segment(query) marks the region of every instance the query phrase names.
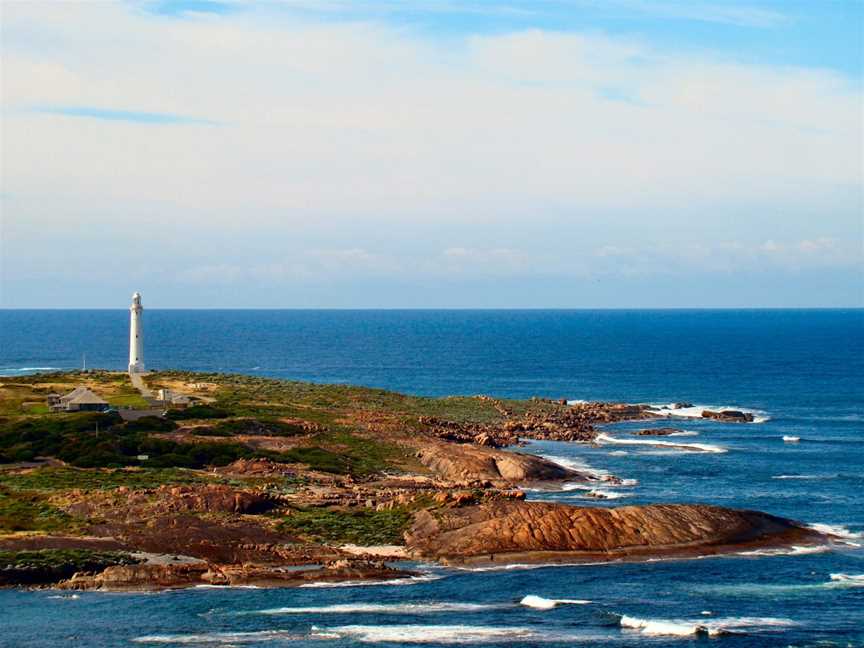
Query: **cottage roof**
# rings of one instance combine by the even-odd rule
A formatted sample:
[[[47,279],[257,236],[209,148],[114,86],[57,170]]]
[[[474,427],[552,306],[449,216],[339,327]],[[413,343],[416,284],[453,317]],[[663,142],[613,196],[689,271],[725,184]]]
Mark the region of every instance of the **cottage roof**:
[[[92,404],[107,405],[108,403],[96,394],[88,389],[85,388],[83,391],[69,401],[69,404],[75,404],[79,405],[86,404]]]
[[[81,394],[85,392],[89,392],[90,390],[83,386],[78,386],[69,393],[65,395],[60,398],[61,401],[67,402],[75,398]]]

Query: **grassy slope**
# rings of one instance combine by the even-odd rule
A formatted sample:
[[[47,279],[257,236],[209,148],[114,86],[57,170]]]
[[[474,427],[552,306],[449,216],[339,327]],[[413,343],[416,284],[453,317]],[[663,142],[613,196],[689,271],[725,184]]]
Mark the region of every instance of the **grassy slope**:
[[[257,456],[307,466],[315,470],[361,477],[387,471],[422,471],[408,449],[369,423],[381,420],[404,436],[417,429],[420,416],[489,423],[505,418],[492,400],[469,397],[429,398],[402,395],[383,390],[342,385],[323,385],[236,375],[163,372],[146,377],[150,388],[167,387],[204,398],[206,405],[172,412],[170,419],[146,419],[124,424],[117,416],[91,413],[45,414],[44,399],[47,392],[65,393],[83,383],[114,405],[145,406],[123,373],[97,371],[47,374],[0,379],[0,532],[78,532],[87,523],[60,510],[64,491],[152,488],[161,485],[227,480],[199,469]],[[287,531],[311,541],[377,543],[397,542],[410,515],[405,511],[363,511],[297,510],[280,524]],[[236,435],[248,433],[251,420],[256,434],[284,438],[290,447],[280,452],[263,451],[240,443]],[[2,471],[4,461],[30,461],[39,456],[55,456],[71,464],[66,467],[43,467],[25,472]],[[516,413],[549,405],[527,401],[503,401],[503,406]],[[177,436],[176,432],[197,427],[198,433]],[[304,421],[312,425],[312,432],[302,427]],[[150,455],[146,461],[137,460],[139,454]],[[243,481],[254,486],[254,477]]]

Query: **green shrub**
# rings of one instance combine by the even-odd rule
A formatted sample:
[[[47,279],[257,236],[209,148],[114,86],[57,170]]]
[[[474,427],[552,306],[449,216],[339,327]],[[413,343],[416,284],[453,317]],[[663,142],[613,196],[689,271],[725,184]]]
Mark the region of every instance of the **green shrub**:
[[[223,437],[240,435],[273,436],[288,437],[308,434],[308,430],[301,425],[289,423],[277,420],[249,418],[220,421],[214,425],[197,427],[192,430],[193,434],[201,436],[218,436]]]
[[[91,490],[106,490],[124,486],[135,489],[154,488],[164,484],[181,484],[211,481],[205,476],[182,469],[171,468],[163,469],[87,469],[46,466],[23,472],[0,472],[0,488],[5,487],[12,490],[46,491],[50,492],[74,489]]]
[[[14,492],[8,489],[0,487],[0,531],[5,532],[33,531],[54,532],[58,531],[67,532],[74,531],[77,525],[76,520],[69,515],[45,502],[43,497],[36,493],[21,491]]]
[[[403,509],[397,509],[377,511],[366,509],[353,511],[347,510],[302,509],[297,510],[280,522],[279,527],[281,531],[298,535],[310,540],[341,544],[349,543],[367,546],[385,544],[404,544],[403,535],[412,518],[411,514]]]
[[[45,549],[28,551],[0,551],[0,586],[41,585],[56,583],[69,578],[78,572],[99,573],[109,566],[135,564],[142,561],[126,553],[114,551],[99,551],[84,549]]]
[[[138,431],[147,432],[170,432],[174,430],[179,426],[172,420],[156,416],[146,416],[135,420],[127,421],[123,426],[124,432],[134,432]]]
[[[351,458],[322,448],[313,446],[314,447],[297,447],[281,454],[281,460],[288,462],[307,464],[311,469],[329,473],[344,474],[352,472],[353,464]]]
[[[231,415],[225,410],[208,405],[196,405],[183,409],[169,410],[167,414],[168,418],[174,420],[207,419],[217,419],[226,418]]]

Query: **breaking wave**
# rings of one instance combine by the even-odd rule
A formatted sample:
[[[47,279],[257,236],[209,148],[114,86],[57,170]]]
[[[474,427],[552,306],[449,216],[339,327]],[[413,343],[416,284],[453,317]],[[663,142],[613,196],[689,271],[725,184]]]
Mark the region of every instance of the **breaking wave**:
[[[819,523],[807,524],[807,527],[824,534],[840,539],[845,544],[858,547],[862,546],[860,542],[854,542],[864,539],[864,532],[853,532],[844,526]]]
[[[654,439],[622,439],[610,436],[606,434],[600,434],[596,437],[596,441],[600,443],[620,445],[635,445],[664,447],[675,450],[712,453],[723,453],[728,452],[726,448],[714,445],[698,443],[678,443]]]
[[[666,403],[664,404],[651,404],[655,412],[663,416],[685,418],[692,418],[703,419],[703,411],[717,411],[732,410],[752,414],[754,418],[753,423],[763,423],[771,419],[766,412],[754,409],[735,406],[721,405],[693,405],[689,407],[675,407],[675,403]]]
[[[684,637],[701,634],[712,636],[733,633],[755,633],[769,631],[774,631],[780,628],[799,625],[794,621],[788,619],[765,617],[744,617],[704,620],[680,620],[646,619],[622,615],[620,621],[620,627],[636,631],[647,636],[680,636]]]
[[[824,553],[831,551],[831,547],[824,545],[806,545],[802,546],[794,545],[793,546],[776,548],[768,548],[738,552],[736,555],[745,556],[791,556]]]
[[[148,635],[135,638],[131,641],[137,643],[164,643],[187,644],[243,644],[273,641],[288,641],[305,639],[307,637],[295,633],[281,630],[267,630],[263,631],[243,632],[224,632],[189,634],[164,634]]]
[[[413,585],[439,580],[445,577],[441,575],[431,574],[422,574],[422,575],[385,580],[373,581],[348,581],[326,582],[315,582],[302,584],[298,587],[305,588],[326,588],[349,587],[374,586]]]
[[[541,610],[552,609],[562,604],[583,605],[591,604],[591,600],[575,599],[549,599],[535,595],[528,594],[520,602],[521,605],[532,608]]]
[[[326,606],[300,607],[282,607],[237,613],[244,615],[279,615],[302,614],[342,614],[365,613],[404,614],[417,614],[441,612],[473,612],[501,608],[503,605],[439,602],[381,604],[359,603],[337,604]]]
[[[594,479],[605,481],[613,477],[609,472],[601,469],[597,469],[589,465],[583,461],[572,458],[549,455],[539,455],[544,459],[550,461],[570,470],[585,474]]]
[[[529,640],[536,642],[548,642],[574,641],[586,638],[580,635],[550,632],[546,629],[535,629],[524,627],[479,626],[457,625],[348,625],[326,629],[318,636],[350,639],[363,643],[382,643],[389,642],[451,644],[467,644],[497,642],[502,643]]]
[[[864,574],[855,575],[840,573],[830,573],[831,583],[828,585],[832,585],[835,587],[864,587]]]
[[[584,491],[577,497],[582,498],[591,498],[600,500],[605,499],[619,499],[629,497],[632,493],[616,491],[606,488],[601,488],[588,484],[567,483],[562,486],[561,490],[566,492],[575,491]],[[628,486],[633,485],[623,483],[618,486]],[[634,480],[624,480],[627,481],[636,481]]]

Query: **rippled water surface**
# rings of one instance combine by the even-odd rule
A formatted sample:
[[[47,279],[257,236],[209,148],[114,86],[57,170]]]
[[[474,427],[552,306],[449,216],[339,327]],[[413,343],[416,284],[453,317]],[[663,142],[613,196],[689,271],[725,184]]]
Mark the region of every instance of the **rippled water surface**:
[[[595,506],[688,501],[758,509],[830,528],[846,540],[830,551],[791,550],[782,555],[747,555],[680,561],[464,571],[417,565],[427,576],[398,585],[302,588],[290,590],[202,589],[152,594],[118,594],[0,591],[0,646],[257,645],[323,646],[369,645],[677,645],[695,642],[726,646],[864,646],[864,477],[864,311],[853,311],[145,311],[145,358],[150,366],[240,372],[295,379],[365,384],[429,395],[483,393],[515,397],[540,396],[749,408],[764,422],[742,425],[683,418],[662,422],[688,433],[669,437],[632,436],[645,423],[609,426],[597,447],[538,441],[523,449],[624,478],[622,487],[603,484],[592,493],[568,484],[556,492],[531,492],[532,498]],[[86,352],[89,365],[121,369],[126,364],[126,311],[0,311],[0,374],[27,373],[38,367],[76,368]]]

